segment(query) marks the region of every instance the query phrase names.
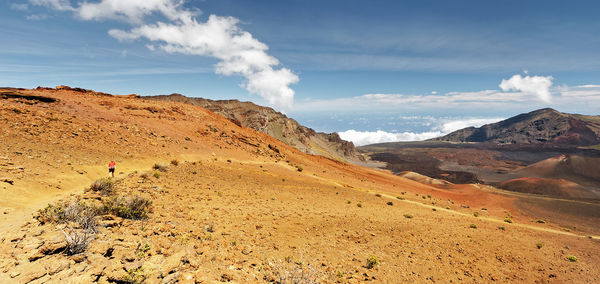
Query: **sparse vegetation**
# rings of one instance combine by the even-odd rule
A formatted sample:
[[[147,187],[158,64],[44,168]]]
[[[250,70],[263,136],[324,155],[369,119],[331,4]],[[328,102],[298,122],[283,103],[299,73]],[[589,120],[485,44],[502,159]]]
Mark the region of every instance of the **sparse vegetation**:
[[[97,224],[95,218],[100,213],[98,208],[86,205],[80,202],[70,202],[64,203],[48,204],[48,206],[42,209],[40,209],[35,217],[41,224],[50,223],[62,223],[75,222],[83,229],[88,231],[95,232]]]
[[[299,165],[296,166],[298,172],[302,172],[303,171],[303,167]]]
[[[544,220],[538,220],[535,222],[542,224],[546,223],[546,221]]]
[[[409,214],[405,214],[403,215],[405,218],[412,219],[414,216],[410,214]]]
[[[393,206],[393,202],[392,201],[388,201],[387,204],[389,206]]]
[[[66,245],[65,250],[66,255],[73,255],[78,254],[84,252],[87,248],[93,237],[91,233],[86,230],[82,232],[78,232],[71,229],[68,233],[64,231],[60,226],[59,228],[65,236]]]
[[[505,228],[504,226],[498,226],[498,227],[499,230],[503,230],[504,232]]]
[[[158,172],[154,172],[153,175],[153,177],[158,178],[160,177],[160,173]]]
[[[479,217],[479,212],[474,212],[473,215],[475,217]]]
[[[102,196],[111,195],[114,191],[114,181],[108,178],[103,178],[95,181],[90,185],[89,189],[90,191],[99,192]]]
[[[475,224],[470,224],[470,226],[469,227],[473,229],[477,229],[477,225]]]
[[[367,259],[367,263],[365,267],[368,269],[372,269],[376,267],[376,266],[380,264],[380,262],[378,258],[376,256],[372,255],[368,258]]]
[[[131,197],[114,197],[104,201],[103,204],[103,208],[104,212],[111,213],[119,217],[136,220],[146,219],[151,211],[151,201],[145,198],[137,196]]]
[[[566,258],[568,260],[571,262],[577,262],[578,260],[579,259],[575,256],[571,255],[567,255]]]
[[[509,223],[513,223],[513,220],[511,218],[507,217],[504,219],[504,222]]]
[[[127,275],[123,280],[124,283],[135,284],[142,283],[146,280],[146,276],[143,270],[143,267],[136,267],[138,268],[133,268],[129,270],[127,270]]]
[[[382,195],[378,193],[374,195],[377,197],[382,197]]]
[[[536,247],[539,249],[540,249],[545,245],[541,242],[537,242],[539,243],[536,243]]]
[[[179,165],[179,161],[176,159],[174,159],[170,161],[170,164],[174,166],[178,166]]]
[[[357,203],[357,207],[362,208],[362,204],[363,203],[359,202]]]
[[[405,200],[405,198],[400,196],[395,197],[399,200]]]
[[[351,201],[349,200],[346,201],[347,204],[351,204]]]

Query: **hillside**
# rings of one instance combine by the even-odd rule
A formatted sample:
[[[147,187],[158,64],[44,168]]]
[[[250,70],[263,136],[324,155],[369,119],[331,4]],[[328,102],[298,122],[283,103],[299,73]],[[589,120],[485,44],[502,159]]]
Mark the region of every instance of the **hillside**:
[[[502,144],[529,144],[572,145],[582,146],[595,145],[600,144],[600,116],[589,116],[583,115],[562,113],[550,108],[545,108],[516,116],[496,123],[488,124],[478,128],[472,127],[467,128],[456,131],[442,137],[431,139],[433,141],[466,142],[488,142]]]
[[[163,101],[180,102],[197,105],[224,116],[238,124],[267,134],[305,153],[325,156],[335,159],[355,163],[365,163],[365,158],[355,148],[353,143],[341,139],[337,133],[328,133],[317,132],[310,128],[301,125],[296,121],[269,107],[260,106],[250,102],[241,102],[237,100],[212,100],[201,98],[190,98],[177,94],[143,97],[146,99]]]
[[[142,99],[136,96],[117,96],[88,90],[66,88],[4,89],[0,93],[0,211],[0,283],[176,283],[208,283],[223,282],[246,283],[276,282],[283,283],[314,282],[333,283],[450,281],[455,282],[519,282],[552,281],[591,283],[600,277],[598,205],[590,202],[551,203],[547,208],[535,204],[553,199],[515,196],[488,186],[465,184],[427,184],[394,175],[387,171],[366,168],[315,155],[309,155],[263,133],[239,125],[200,106],[184,103]],[[116,178],[102,181],[107,175],[107,163],[113,159],[117,164]],[[562,205],[575,213],[561,213]]]

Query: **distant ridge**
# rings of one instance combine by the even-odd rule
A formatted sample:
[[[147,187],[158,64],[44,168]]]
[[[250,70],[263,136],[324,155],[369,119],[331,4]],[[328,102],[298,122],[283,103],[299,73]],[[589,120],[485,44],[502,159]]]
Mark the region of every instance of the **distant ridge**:
[[[347,162],[356,163],[364,163],[366,161],[363,155],[357,151],[353,143],[341,139],[337,133],[322,133],[301,125],[296,121],[269,107],[260,106],[250,102],[241,102],[237,100],[212,100],[201,98],[194,98],[186,97],[180,94],[149,96],[143,98],[154,100],[180,102],[200,106],[225,117],[229,119],[238,125],[251,128],[269,135],[281,141],[306,153],[320,155]]]
[[[478,128],[470,127],[459,130],[438,138],[430,139],[430,141],[471,142],[488,142],[500,144],[544,144],[565,145],[584,146],[600,144],[600,116],[594,116],[562,113],[551,108],[545,108],[522,114],[496,123],[488,124]]]

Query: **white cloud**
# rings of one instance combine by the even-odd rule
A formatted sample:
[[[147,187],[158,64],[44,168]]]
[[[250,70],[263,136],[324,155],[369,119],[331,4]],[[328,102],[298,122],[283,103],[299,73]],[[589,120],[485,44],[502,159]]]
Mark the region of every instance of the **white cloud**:
[[[70,1],[68,0],[29,0],[29,2],[33,5],[42,6],[46,6],[59,11],[75,11],[76,9],[72,7]]]
[[[210,15],[205,23],[197,18],[201,11],[185,9],[181,0],[104,0],[92,3],[84,2],[77,7],[73,8],[68,0],[30,0],[32,4],[49,6],[57,10],[72,10],[80,18],[86,20],[98,20],[113,19],[127,22],[133,25],[132,29],[128,31],[113,29],[107,32],[113,37],[121,41],[128,41],[144,39],[157,44],[147,45],[150,50],[160,49],[168,53],[178,53],[190,55],[210,56],[220,60],[215,66],[215,73],[227,76],[236,75],[243,76],[246,80],[240,85],[253,94],[258,95],[280,110],[284,111],[291,108],[295,92],[289,86],[299,81],[298,76],[288,69],[280,66],[279,60],[267,53],[269,47],[255,38],[248,32],[239,27],[239,20],[233,17],[226,17]],[[144,22],[147,17],[161,14],[167,21],[160,21],[152,23]]]
[[[544,102],[548,103],[552,103],[552,95],[550,91],[552,84],[553,76],[528,76],[515,75],[507,80],[503,79],[499,86],[503,91],[520,91],[524,93],[534,95]]]
[[[354,130],[349,130],[338,133],[343,140],[350,141],[354,143],[357,146],[367,145],[371,144],[391,142],[406,141],[419,141],[434,138],[442,135],[442,132],[437,131],[431,132],[415,133],[411,132],[393,133],[383,131],[379,130],[374,132],[365,131],[367,132],[362,132]]]
[[[12,10],[23,11],[28,11],[29,9],[28,4],[24,3],[19,4],[15,3],[12,3],[10,6],[10,7]]]
[[[33,15],[29,15],[25,18],[28,20],[43,20],[48,18],[48,15],[44,14],[31,14]]]
[[[505,118],[465,118],[463,119],[456,119],[452,120],[442,119],[436,122],[436,126],[432,127],[430,131],[418,133],[412,132],[403,132],[395,133],[378,130],[373,132],[369,131],[363,131],[349,130],[338,133],[342,139],[353,142],[357,146],[379,143],[409,141],[421,141],[445,135],[454,131],[468,127],[479,127],[483,125],[500,121]]]

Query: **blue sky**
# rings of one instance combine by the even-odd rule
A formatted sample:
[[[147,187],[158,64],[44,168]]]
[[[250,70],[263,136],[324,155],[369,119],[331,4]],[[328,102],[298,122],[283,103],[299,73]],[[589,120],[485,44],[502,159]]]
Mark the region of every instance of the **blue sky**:
[[[562,111],[597,115],[600,107],[600,21],[597,15],[600,3],[596,1],[277,1],[187,0],[181,5],[172,0],[91,0],[86,2],[62,0],[6,0],[0,10],[0,32],[4,43],[0,48],[0,85],[21,87],[52,86],[64,84],[119,94],[135,93],[145,95],[177,93],[214,99],[238,99],[273,106],[317,130],[342,132],[350,130],[367,133],[379,130],[388,134],[446,133],[445,125],[457,120],[478,124],[543,107],[552,107]],[[159,22],[179,28],[176,33],[163,34]],[[236,45],[218,45],[223,36],[238,40]],[[218,24],[219,29],[205,30],[211,23]]]

